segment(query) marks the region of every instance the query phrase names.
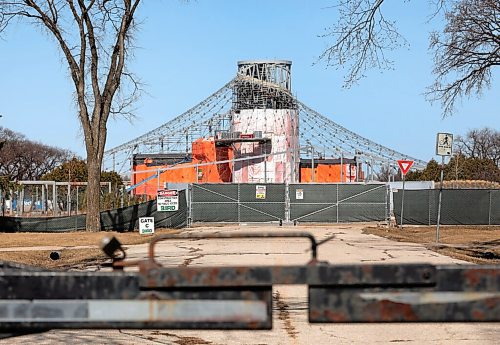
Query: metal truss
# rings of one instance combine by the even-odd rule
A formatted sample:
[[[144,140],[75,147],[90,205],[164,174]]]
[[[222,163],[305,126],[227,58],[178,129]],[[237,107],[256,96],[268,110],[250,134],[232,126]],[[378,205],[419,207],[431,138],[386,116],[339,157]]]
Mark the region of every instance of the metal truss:
[[[238,75],[213,94],[187,111],[162,125],[128,142],[105,151],[104,167],[122,173],[126,173],[133,153],[189,153],[191,148],[191,142],[199,138],[213,136],[217,130],[229,130],[232,115],[238,107],[238,98],[235,90],[240,85],[246,85],[252,83],[267,90],[273,89],[273,93],[283,93],[283,99],[292,97],[290,91],[277,84],[266,82],[243,75]],[[298,110],[299,118],[299,141],[302,155],[309,155],[312,151],[323,158],[354,158],[372,169],[383,166],[397,167],[396,161],[400,159],[414,160],[414,168],[421,169],[426,167],[426,162],[386,147],[362,136],[340,125],[309,107],[295,98],[292,98],[291,105]]]
[[[227,129],[230,123],[230,111],[232,104],[232,88],[234,83],[233,79],[217,91],[201,102],[190,109],[159,127],[123,144],[105,151],[104,158],[104,168],[114,170],[120,173],[129,168],[127,164],[134,153],[188,153],[191,149],[191,142],[197,139],[209,136],[214,135],[215,131]]]
[[[347,156],[360,158],[365,163],[371,165],[388,165],[397,166],[396,161],[402,159],[413,160],[415,168],[422,169],[426,167],[426,162],[391,149],[359,135],[338,124],[299,101],[297,101],[299,112],[300,123],[299,127],[301,146],[305,143],[313,146],[316,152],[322,152],[331,157]]]

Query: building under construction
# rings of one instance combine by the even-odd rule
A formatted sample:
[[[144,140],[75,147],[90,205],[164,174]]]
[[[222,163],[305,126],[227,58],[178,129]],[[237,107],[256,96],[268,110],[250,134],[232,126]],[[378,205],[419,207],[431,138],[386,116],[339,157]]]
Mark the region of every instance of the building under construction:
[[[211,121],[208,125],[208,135],[193,138],[186,134],[186,151],[182,153],[139,153],[133,155],[132,185],[138,186],[134,189],[134,194],[156,195],[157,190],[169,183],[280,183],[311,182],[354,182],[363,178],[362,165],[353,158],[324,159],[320,153],[315,157],[315,148],[307,139],[308,145],[300,145],[300,131],[308,130],[299,128],[299,117],[298,104],[292,94],[291,85],[291,61],[243,61],[238,63],[238,73],[232,85],[232,105],[229,111],[218,116],[219,121]],[[152,175],[156,177],[148,180]]]

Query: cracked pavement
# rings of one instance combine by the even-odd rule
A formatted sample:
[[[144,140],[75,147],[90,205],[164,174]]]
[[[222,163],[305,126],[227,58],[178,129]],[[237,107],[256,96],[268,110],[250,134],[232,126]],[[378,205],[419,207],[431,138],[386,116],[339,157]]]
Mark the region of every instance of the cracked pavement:
[[[170,344],[181,345],[250,344],[254,345],[265,344],[390,344],[394,343],[459,345],[464,344],[500,344],[500,326],[496,323],[425,323],[361,324],[309,324],[307,317],[307,287],[303,285],[278,285],[273,287],[273,330],[267,331],[174,330],[55,330],[45,333],[0,340],[0,344],[104,344]],[[221,232],[266,230],[275,231],[303,230],[312,232],[320,244],[318,248],[318,259],[336,263],[407,263],[426,262],[436,264],[463,264],[464,262],[435,253],[418,244],[392,241],[372,235],[362,234],[362,228],[367,224],[333,224],[316,226],[280,227],[273,225],[258,225],[214,227],[199,227],[184,230],[195,232]],[[157,260],[167,266],[279,265],[305,264],[310,258],[309,242],[303,239],[250,239],[169,240],[159,243],[156,248]],[[146,258],[147,245],[132,245],[127,248],[127,259]]]

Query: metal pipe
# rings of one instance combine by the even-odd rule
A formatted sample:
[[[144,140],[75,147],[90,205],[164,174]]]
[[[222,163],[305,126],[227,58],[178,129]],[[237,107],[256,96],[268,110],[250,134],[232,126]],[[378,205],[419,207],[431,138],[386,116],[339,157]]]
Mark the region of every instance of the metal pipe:
[[[279,232],[242,232],[240,233],[200,233],[196,234],[192,233],[178,234],[166,234],[160,235],[151,240],[149,247],[149,256],[148,260],[151,262],[155,262],[155,255],[154,248],[157,243],[164,240],[195,239],[222,239],[245,238],[308,238],[311,243],[311,249],[312,257],[311,261],[317,261],[317,242],[314,236],[307,232],[285,232],[287,233]]]
[[[444,154],[442,157],[441,167],[440,178],[440,185],[438,203],[437,225],[436,230],[436,243],[439,243],[440,233],[440,228],[441,208],[442,196],[444,168]]]
[[[311,178],[312,182],[315,182],[315,175],[314,158],[314,146],[311,145]]]
[[[344,176],[343,159],[343,152],[341,152],[340,165],[340,179],[341,181],[339,182],[343,183],[344,181]]]
[[[78,215],[79,207],[79,186],[76,186],[76,215]]]
[[[71,184],[69,180],[67,186],[68,190],[67,201],[67,208],[68,216],[72,215],[71,214]]]

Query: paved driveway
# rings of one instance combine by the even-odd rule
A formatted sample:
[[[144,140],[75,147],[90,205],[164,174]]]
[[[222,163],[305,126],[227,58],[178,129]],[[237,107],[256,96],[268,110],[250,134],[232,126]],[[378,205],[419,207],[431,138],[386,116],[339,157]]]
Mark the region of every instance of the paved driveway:
[[[0,344],[169,344],[186,345],[230,344],[391,344],[500,344],[500,325],[493,323],[423,323],[401,324],[309,324],[307,320],[307,287],[300,285],[274,286],[273,331],[235,331],[121,330],[96,331],[92,330],[66,331],[53,331],[36,335],[29,335],[0,341]],[[319,246],[318,253],[319,259],[335,263],[405,263],[426,262],[436,264],[452,263],[459,264],[465,263],[433,252],[417,244],[396,242],[375,236],[362,234],[363,224],[341,224],[328,226],[302,226],[293,228],[264,226],[218,227],[195,228],[188,231],[207,232],[256,231],[260,229],[272,231],[306,230],[312,232],[318,240],[334,237]],[[158,260],[165,265],[173,266],[184,265],[196,266],[217,265],[280,265],[305,263],[309,260],[308,241],[304,239],[233,239],[229,240],[179,240],[162,242],[157,247]],[[147,250],[145,245],[130,246],[127,251],[129,258],[144,258]]]

